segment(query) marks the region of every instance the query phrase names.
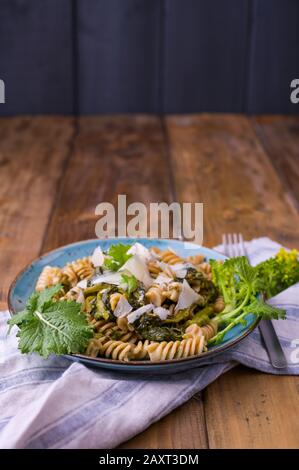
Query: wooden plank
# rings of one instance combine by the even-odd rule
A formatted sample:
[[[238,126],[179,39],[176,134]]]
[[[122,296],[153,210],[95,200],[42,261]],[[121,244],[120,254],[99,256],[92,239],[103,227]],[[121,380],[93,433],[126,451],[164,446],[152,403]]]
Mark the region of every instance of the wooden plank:
[[[200,116],[173,116],[167,118],[171,154],[178,200],[204,202],[204,244],[214,245],[220,242],[222,233],[240,231],[248,238],[268,235],[285,244],[298,246],[299,236],[298,217],[290,204],[279,179],[255,135],[247,118],[239,116],[205,114]]]
[[[280,178],[284,187],[285,192],[295,209],[299,212],[299,187],[298,183],[299,179],[299,117],[293,116],[261,116],[252,118],[252,124],[264,149],[268,155]]]
[[[79,130],[73,155],[68,164],[51,222],[43,247],[44,252],[60,245],[82,239],[95,237],[95,224],[98,217],[93,214],[97,204],[104,201],[116,204],[117,194],[126,194],[128,202],[139,201],[147,204],[154,201],[170,202],[173,198],[169,169],[166,158],[164,135],[159,118],[146,116],[120,117],[84,117],[79,120]],[[202,403],[198,401],[196,405],[188,403],[159,423],[154,424],[144,433],[124,444],[124,448],[144,447],[171,448],[174,444],[174,430],[178,445],[187,446],[186,435],[193,435],[192,445],[197,448],[206,446],[203,409]],[[184,426],[178,425],[184,422]]]
[[[158,449],[162,448],[169,449],[198,449],[207,448],[207,438],[201,397],[193,398],[184,405],[178,408],[158,422],[152,425],[149,429],[127,442],[121,445],[120,448],[125,449],[145,448],[150,449]]]
[[[204,395],[204,401],[208,430],[209,448],[299,448],[299,426],[298,415],[299,411],[298,388],[299,382],[298,377],[266,375],[243,367],[239,367],[221,377],[209,387]]]
[[[289,203],[280,180],[255,135],[248,119],[241,116],[201,115],[203,116],[174,116],[167,118],[167,125],[177,198],[180,201],[204,202],[204,243],[211,246],[220,242],[221,233],[228,232],[241,231],[247,239],[257,236],[266,235],[292,246],[299,246],[299,234],[298,215]],[[238,368],[225,375],[209,386],[204,393],[204,405],[208,435],[208,440],[210,448],[241,447],[291,447],[298,444],[298,422],[299,404],[297,387],[298,379],[294,377],[275,377],[248,370],[242,371]]]
[[[171,201],[172,195],[170,177],[165,158],[165,148],[163,132],[158,118],[142,116],[120,117],[106,117],[84,117],[79,120],[79,130],[73,155],[68,165],[56,206],[43,249],[48,250],[63,244],[89,238],[95,238],[95,225],[100,216],[95,216],[95,207],[101,202],[110,202],[117,206],[117,194],[126,194],[128,204],[134,201],[138,201],[147,204],[153,201]]]
[[[1,203],[0,226],[0,267],[1,273],[0,308],[5,308],[7,292],[10,284],[18,272],[22,268],[33,258],[39,254],[45,229],[48,223],[60,178],[62,174],[64,164],[69,154],[70,146],[74,133],[72,119],[60,117],[26,118],[0,118],[0,199]]]

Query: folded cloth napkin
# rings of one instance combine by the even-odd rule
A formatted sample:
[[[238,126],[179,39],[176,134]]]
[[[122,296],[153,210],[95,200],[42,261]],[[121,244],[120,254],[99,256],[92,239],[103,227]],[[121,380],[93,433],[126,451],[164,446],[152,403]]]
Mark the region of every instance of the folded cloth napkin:
[[[268,373],[279,374],[299,374],[299,283],[272,299],[271,303],[287,309],[287,320],[280,320],[273,322],[288,361],[288,368],[281,370],[272,368],[257,329],[232,349],[208,361],[207,365],[181,373],[152,377],[136,375],[127,375],[101,370],[90,369],[81,364],[71,362],[64,358],[54,357],[44,360],[36,355],[24,356],[17,351],[16,329],[7,337],[7,326],[8,312],[2,312],[0,318],[0,448],[112,448],[132,437],[179,406],[220,376],[239,363]],[[275,254],[281,246],[267,238],[260,238],[247,243],[247,248],[253,265]]]

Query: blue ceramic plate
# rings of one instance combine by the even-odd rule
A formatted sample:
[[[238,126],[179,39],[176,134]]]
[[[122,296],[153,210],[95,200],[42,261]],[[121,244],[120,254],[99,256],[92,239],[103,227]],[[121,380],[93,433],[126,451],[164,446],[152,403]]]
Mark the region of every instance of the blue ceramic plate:
[[[15,279],[10,288],[8,298],[8,302],[10,313],[13,314],[23,309],[28,298],[34,289],[38,277],[43,268],[47,265],[62,266],[71,261],[91,254],[96,246],[100,245],[103,250],[107,250],[110,245],[118,243],[131,244],[137,241],[143,244],[147,247],[156,246],[163,250],[170,247],[183,257],[200,253],[204,254],[207,259],[225,259],[225,256],[213,250],[200,246],[196,246],[190,243],[173,240],[151,239],[142,239],[134,240],[127,238],[119,238],[103,240],[88,240],[67,245],[45,254],[28,265]],[[237,325],[228,332],[221,343],[216,346],[211,347],[208,351],[200,355],[182,359],[165,361],[158,363],[147,361],[135,361],[125,362],[101,358],[92,358],[82,355],[71,355],[67,357],[74,361],[78,361],[83,362],[89,365],[127,372],[135,372],[168,373],[180,371],[206,364],[216,355],[233,346],[249,334],[257,325],[258,321],[254,315],[249,314],[246,318],[247,325]]]

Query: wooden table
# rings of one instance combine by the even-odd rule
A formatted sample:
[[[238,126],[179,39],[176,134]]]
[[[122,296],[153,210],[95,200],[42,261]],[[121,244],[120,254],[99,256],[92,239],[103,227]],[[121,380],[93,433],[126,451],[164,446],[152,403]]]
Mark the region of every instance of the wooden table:
[[[96,205],[102,201],[116,202],[118,194],[127,194],[128,202],[173,201],[204,202],[204,244],[210,246],[219,243],[222,232],[241,231],[247,239],[267,235],[291,247],[299,247],[299,118],[272,116],[246,118],[238,115],[205,115],[159,117],[151,116],[110,116],[74,118],[68,117],[0,118],[0,231],[1,307],[5,307],[8,287],[17,272],[29,261],[41,253],[70,242],[94,237],[97,217],[94,213]],[[298,378],[271,376],[238,366],[214,382],[206,390],[135,438],[124,444],[123,448],[178,448],[299,447],[299,421]]]

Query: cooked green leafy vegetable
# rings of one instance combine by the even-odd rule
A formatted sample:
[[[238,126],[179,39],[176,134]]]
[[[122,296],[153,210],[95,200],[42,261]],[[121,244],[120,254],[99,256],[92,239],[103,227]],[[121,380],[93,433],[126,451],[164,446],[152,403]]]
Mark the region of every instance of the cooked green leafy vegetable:
[[[118,288],[116,286],[112,285],[108,285],[108,286],[102,289],[97,293],[96,302],[96,310],[93,316],[97,319],[112,320],[114,319],[113,312],[111,306],[110,299],[111,295],[117,292],[118,292]]]
[[[200,292],[200,294],[203,299],[204,305],[215,300],[217,296],[217,290],[215,287],[214,283],[209,280],[203,273],[192,267],[187,267],[187,273],[185,279],[189,284],[196,292]]]
[[[132,255],[127,253],[131,246],[132,245],[125,245],[120,243],[120,244],[115,245],[111,245],[107,253],[104,264],[106,268],[112,271],[118,271]]]
[[[133,309],[136,309],[144,305],[145,305],[145,290],[144,286],[140,283],[138,283],[138,285],[136,289],[129,294],[128,299],[129,302]]]
[[[180,322],[188,320],[191,316],[192,317],[194,309],[198,306],[195,304],[194,303],[191,307],[183,309],[180,310],[173,315],[164,320],[164,323],[180,323]]]
[[[58,301],[52,300],[61,289],[62,285],[54,285],[56,286],[43,290],[41,293],[37,292],[33,293],[28,300],[25,309],[12,317],[8,322],[10,329],[14,325],[18,325],[19,348],[22,353],[30,353],[35,352],[47,358],[50,354],[62,354],[79,353],[84,351],[90,338],[93,336],[93,330],[87,323],[85,315],[81,313],[81,305],[73,301]]]
[[[163,325],[162,321],[156,316],[152,314],[148,313],[143,315],[134,323],[134,327],[137,332],[145,339],[152,341],[159,341],[157,342],[166,341],[172,341],[181,340],[182,338],[184,328],[171,326],[167,326]]]
[[[214,309],[213,305],[207,305],[202,309],[195,313],[193,317],[187,323],[188,326],[192,324],[196,324],[199,326],[201,326],[209,322],[214,313]]]

